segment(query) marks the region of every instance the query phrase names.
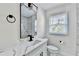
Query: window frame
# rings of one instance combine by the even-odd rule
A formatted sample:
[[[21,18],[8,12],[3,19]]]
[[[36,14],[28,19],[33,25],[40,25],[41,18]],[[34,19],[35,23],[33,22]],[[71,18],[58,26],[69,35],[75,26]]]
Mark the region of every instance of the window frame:
[[[52,35],[67,35],[69,32],[69,16],[67,12],[60,12],[62,13],[57,13],[49,15],[48,22],[48,33]],[[55,24],[51,24],[51,25],[49,24],[50,18],[50,17],[59,15],[63,15],[61,14],[66,14],[67,20],[66,19],[67,23],[68,24],[62,24],[60,25],[66,26],[66,34],[65,32],[59,33],[55,33],[53,32],[54,33],[50,32],[49,33],[50,27],[54,26],[53,25],[57,25]]]

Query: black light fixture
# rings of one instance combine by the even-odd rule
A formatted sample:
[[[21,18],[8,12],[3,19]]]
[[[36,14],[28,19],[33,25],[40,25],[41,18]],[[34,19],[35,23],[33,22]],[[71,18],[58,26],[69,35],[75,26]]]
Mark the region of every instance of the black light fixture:
[[[28,3],[28,7],[31,8],[34,6],[34,8],[35,6],[37,10],[38,8],[35,4],[31,3]]]
[[[27,8],[28,8],[32,9],[34,5],[35,8],[36,6],[36,10],[39,8],[33,3],[26,3],[28,4],[21,3],[21,5],[23,5]]]
[[[28,7],[32,7],[32,3],[28,3]]]

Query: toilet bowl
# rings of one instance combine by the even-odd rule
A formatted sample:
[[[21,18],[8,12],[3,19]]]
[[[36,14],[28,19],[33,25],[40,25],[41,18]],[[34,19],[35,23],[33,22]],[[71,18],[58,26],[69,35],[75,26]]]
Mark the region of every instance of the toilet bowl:
[[[59,49],[55,46],[52,45],[48,45],[47,47],[48,51],[50,54],[50,56],[54,56],[59,54]]]

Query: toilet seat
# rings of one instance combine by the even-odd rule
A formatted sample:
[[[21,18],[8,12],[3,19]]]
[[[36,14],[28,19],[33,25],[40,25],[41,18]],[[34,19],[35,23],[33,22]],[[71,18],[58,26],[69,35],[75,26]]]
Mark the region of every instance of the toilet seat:
[[[52,45],[50,45],[46,46],[50,49],[54,50],[58,50],[58,48]]]

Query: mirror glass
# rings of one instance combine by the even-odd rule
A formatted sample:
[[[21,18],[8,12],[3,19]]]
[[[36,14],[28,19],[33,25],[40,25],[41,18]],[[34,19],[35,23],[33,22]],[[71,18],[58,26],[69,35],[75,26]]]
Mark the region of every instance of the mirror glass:
[[[36,28],[37,24],[37,11],[32,8],[28,7],[28,3],[21,3],[20,6],[20,18],[21,16],[20,21],[20,38],[26,38],[28,34],[29,35],[33,35],[33,36],[37,34],[37,26]]]

